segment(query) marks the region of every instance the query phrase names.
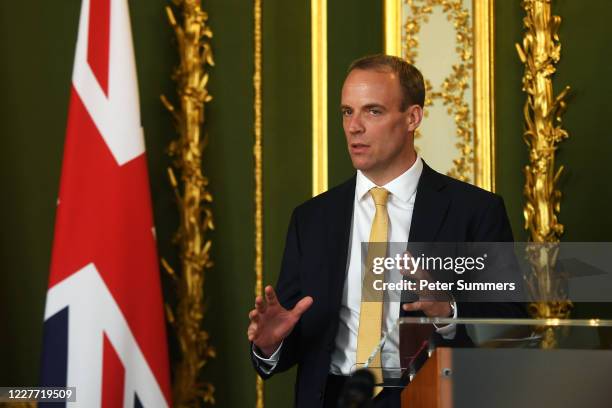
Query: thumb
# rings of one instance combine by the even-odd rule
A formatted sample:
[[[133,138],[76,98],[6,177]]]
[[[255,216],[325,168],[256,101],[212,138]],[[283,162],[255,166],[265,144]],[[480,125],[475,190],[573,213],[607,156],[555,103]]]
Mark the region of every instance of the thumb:
[[[299,318],[305,311],[309,309],[313,302],[313,298],[309,296],[305,296],[307,297],[302,298],[294,307],[292,310],[292,314]]]

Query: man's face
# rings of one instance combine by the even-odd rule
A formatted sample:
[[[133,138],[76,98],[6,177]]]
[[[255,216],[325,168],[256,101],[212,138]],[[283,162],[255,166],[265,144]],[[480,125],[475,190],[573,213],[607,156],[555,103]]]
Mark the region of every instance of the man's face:
[[[413,132],[418,126],[422,117],[422,109],[416,105],[410,106],[404,112],[400,111],[402,95],[399,79],[394,72],[354,69],[347,77],[342,88],[341,107],[343,118],[343,126],[348,146],[348,150],[354,167],[364,172],[369,178],[378,183],[386,183],[407,170],[414,160]]]

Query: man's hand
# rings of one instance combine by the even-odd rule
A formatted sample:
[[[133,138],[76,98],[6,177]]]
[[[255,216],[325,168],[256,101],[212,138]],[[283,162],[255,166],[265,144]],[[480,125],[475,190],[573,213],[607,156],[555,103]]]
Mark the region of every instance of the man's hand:
[[[449,302],[421,301],[416,302],[403,304],[402,308],[406,311],[416,311],[421,310],[426,316],[431,317],[438,317],[442,318],[449,317],[453,317],[452,308]]]
[[[453,316],[453,310],[450,303],[451,296],[447,293],[425,289],[420,289],[415,292],[422,300],[410,303],[406,303],[402,305],[403,311],[421,311],[428,317],[437,317],[444,318]],[[420,280],[424,280],[431,282],[434,280],[429,272],[419,267],[415,270],[408,273],[402,271],[402,274],[411,280],[417,282]],[[407,250],[404,254],[412,258],[412,254]],[[449,301],[435,301],[432,299],[449,299]]]
[[[274,289],[270,286],[266,286],[265,291],[265,302],[261,296],[257,296],[255,300],[255,309],[251,310],[249,314],[250,323],[248,327],[247,334],[249,341],[253,342],[264,355],[268,357],[274,353],[284,339],[288,336],[303,313],[312,305],[313,301],[312,297],[306,296],[299,301],[292,310],[288,310],[282,307],[278,301]]]

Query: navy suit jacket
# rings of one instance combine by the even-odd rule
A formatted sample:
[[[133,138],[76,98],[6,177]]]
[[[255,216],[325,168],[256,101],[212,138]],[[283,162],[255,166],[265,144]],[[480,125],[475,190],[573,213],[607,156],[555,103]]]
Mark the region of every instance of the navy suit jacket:
[[[295,406],[300,407],[317,407],[322,405],[332,352],[339,323],[339,313],[346,271],[356,180],[355,176],[342,184],[305,202],[294,210],[289,225],[279,279],[275,288],[280,302],[286,308],[293,308],[296,303],[305,296],[311,296],[314,300],[313,304],[303,315],[289,336],[284,340],[278,364],[271,374],[265,374],[260,367],[260,361],[252,355],[253,366],[264,379],[276,373],[284,371],[298,364],[295,394]],[[408,241],[415,242],[488,242],[513,241],[512,233],[502,199],[497,195],[438,173],[424,163],[422,174],[419,180]],[[463,303],[458,306],[461,317],[524,317],[524,309],[519,305],[510,303],[487,304]],[[460,339],[463,333],[457,333]]]

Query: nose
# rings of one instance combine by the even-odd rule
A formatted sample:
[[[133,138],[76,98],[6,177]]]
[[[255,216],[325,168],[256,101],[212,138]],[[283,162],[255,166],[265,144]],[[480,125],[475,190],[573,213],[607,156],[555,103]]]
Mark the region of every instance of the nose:
[[[348,120],[348,124],[347,129],[349,133],[354,134],[359,134],[364,132],[364,127],[359,114],[355,113],[346,120]]]

